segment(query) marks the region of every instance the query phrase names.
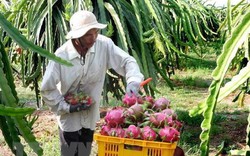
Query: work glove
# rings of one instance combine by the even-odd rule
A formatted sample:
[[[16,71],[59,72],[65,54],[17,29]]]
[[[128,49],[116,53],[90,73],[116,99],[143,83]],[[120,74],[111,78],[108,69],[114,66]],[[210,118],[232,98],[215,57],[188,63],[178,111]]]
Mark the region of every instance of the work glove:
[[[91,107],[85,104],[77,104],[75,105],[70,105],[69,112],[71,113],[78,112],[83,110],[87,110]]]
[[[126,93],[128,96],[132,96],[133,93],[135,96],[139,96],[138,92],[139,92],[140,87],[140,83],[138,82],[133,81],[129,83],[126,88]]]

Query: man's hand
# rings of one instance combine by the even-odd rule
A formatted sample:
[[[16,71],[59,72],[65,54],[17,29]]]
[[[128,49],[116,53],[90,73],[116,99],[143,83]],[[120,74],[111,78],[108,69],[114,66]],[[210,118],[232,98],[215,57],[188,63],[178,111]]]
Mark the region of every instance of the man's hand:
[[[140,83],[138,82],[133,81],[129,83],[126,88],[126,93],[130,96],[133,94],[137,96],[138,96],[138,92],[140,88]]]
[[[84,110],[87,110],[91,107],[86,105],[86,104],[78,104],[74,105],[70,105],[69,113],[70,111],[70,113],[77,112]]]

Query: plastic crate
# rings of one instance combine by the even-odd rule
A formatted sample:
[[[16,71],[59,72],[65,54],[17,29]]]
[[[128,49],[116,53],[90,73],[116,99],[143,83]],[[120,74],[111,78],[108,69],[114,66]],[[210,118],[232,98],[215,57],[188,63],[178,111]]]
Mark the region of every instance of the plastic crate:
[[[95,132],[94,136],[94,140],[97,142],[98,146],[98,156],[173,156],[177,145],[177,142],[171,143],[160,142],[154,141],[148,141],[136,139],[121,138],[115,137],[105,136]]]

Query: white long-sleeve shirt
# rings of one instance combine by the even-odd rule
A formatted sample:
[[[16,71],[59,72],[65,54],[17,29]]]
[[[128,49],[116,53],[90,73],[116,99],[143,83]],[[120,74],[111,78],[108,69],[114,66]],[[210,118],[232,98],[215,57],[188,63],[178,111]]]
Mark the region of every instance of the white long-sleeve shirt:
[[[140,71],[135,59],[114,44],[112,40],[102,35],[98,35],[96,42],[88,51],[85,57],[85,64],[81,66],[80,60],[80,56],[74,47],[71,40],[69,40],[60,47],[54,54],[70,62],[74,65],[72,66],[68,66],[62,65],[53,61],[50,61],[46,69],[46,71],[41,84],[41,93],[43,101],[47,104],[56,115],[59,126],[62,130],[70,132],[79,130],[83,127],[86,128],[95,129],[96,123],[100,118],[99,109],[101,98],[101,94],[103,87],[105,76],[108,69],[113,68],[119,75],[125,76],[127,83],[134,81],[139,82],[143,81],[143,76]],[[64,95],[68,93],[73,93],[81,91],[90,96],[96,102],[87,110],[73,113],[69,113],[69,104],[65,102]]]

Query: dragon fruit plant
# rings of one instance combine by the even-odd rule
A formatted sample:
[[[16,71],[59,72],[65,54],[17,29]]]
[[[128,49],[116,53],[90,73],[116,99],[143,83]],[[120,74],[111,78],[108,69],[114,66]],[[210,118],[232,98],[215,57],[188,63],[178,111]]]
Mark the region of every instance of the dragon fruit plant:
[[[84,104],[88,106],[91,106],[93,102],[92,98],[84,93],[82,92],[78,92],[80,93],[69,93],[64,96],[65,101],[70,104],[73,105],[80,104]]]
[[[150,96],[139,97],[139,98],[133,95],[131,96],[125,95],[122,101],[122,106],[118,106],[113,108],[109,110],[104,118],[105,123],[102,126],[100,132],[101,135],[134,139],[140,139],[150,141],[173,142],[178,141],[180,137],[180,132],[182,124],[177,118],[177,114],[170,107],[170,100],[164,97],[158,98],[160,99],[155,99]]]

